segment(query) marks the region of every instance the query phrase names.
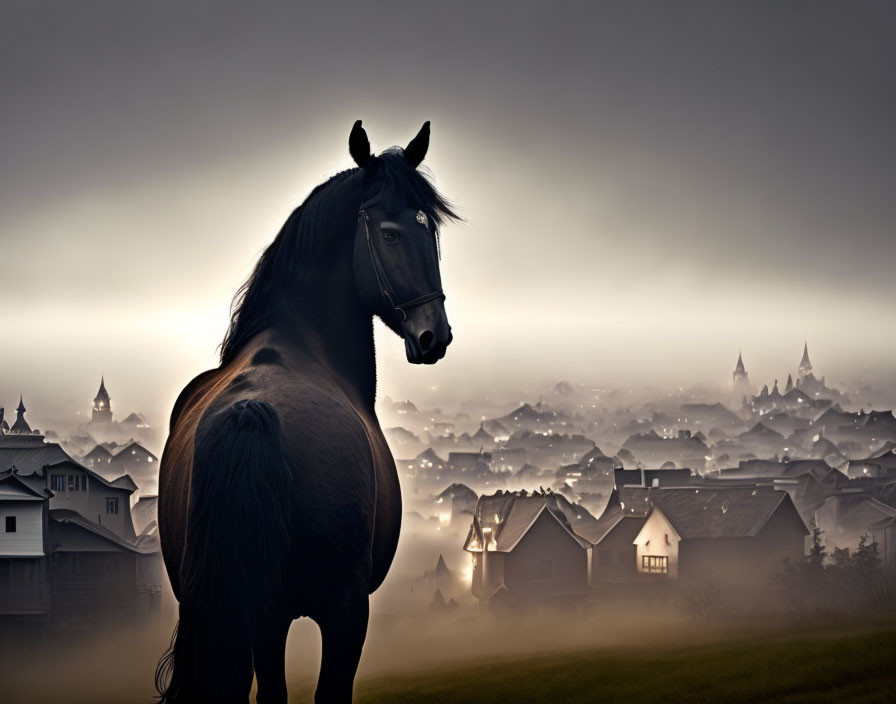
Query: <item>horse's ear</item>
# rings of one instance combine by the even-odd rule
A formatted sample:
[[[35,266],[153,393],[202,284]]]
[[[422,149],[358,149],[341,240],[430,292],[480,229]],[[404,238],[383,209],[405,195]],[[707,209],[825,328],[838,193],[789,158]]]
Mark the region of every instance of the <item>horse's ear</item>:
[[[409,164],[414,168],[421,164],[428,150],[430,137],[430,122],[426,121],[423,125],[418,133],[404,149],[404,155]]]
[[[349,150],[353,159],[358,166],[363,168],[370,159],[370,144],[366,132],[362,126],[362,120],[357,120],[354,124],[349,137]]]

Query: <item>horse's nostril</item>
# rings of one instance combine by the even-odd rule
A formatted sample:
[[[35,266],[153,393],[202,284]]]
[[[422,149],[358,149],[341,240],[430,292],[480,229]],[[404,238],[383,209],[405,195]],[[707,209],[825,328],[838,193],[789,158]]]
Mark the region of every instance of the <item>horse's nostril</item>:
[[[434,335],[431,331],[427,330],[421,334],[419,338],[419,342],[422,352],[425,353],[431,350],[433,346],[435,340]]]

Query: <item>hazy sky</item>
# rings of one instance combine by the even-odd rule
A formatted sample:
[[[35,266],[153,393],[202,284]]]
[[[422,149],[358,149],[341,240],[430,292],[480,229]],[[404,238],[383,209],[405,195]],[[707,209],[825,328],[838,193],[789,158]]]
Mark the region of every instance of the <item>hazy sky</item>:
[[[118,417],[135,408],[162,418],[185,381],[215,362],[231,296],[291,209],[323,178],[351,165],[346,142],[353,120],[363,118],[375,151],[408,140],[427,118],[434,124],[428,167],[467,220],[443,236],[443,276],[456,343],[436,369],[409,366],[399,339],[378,331],[382,394],[403,395],[434,386],[474,397],[485,386],[525,388],[556,378],[586,378],[613,384],[724,382],[742,346],[750,375],[762,382],[795,369],[806,336],[818,371],[840,381],[867,370],[892,377],[896,243],[896,4],[863,2],[429,2],[327,3],[4,2],[0,11],[0,245],[0,406],[13,407],[21,390],[38,417],[42,407],[85,410],[104,371]]]

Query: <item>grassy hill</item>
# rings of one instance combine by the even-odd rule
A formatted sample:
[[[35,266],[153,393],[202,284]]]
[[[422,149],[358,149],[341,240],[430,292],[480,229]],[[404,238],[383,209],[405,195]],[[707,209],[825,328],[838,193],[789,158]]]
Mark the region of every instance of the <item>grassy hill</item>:
[[[887,624],[873,629],[774,636],[695,646],[651,646],[635,649],[581,651],[522,658],[504,658],[478,664],[361,680],[355,689],[358,704],[440,702],[519,703],[526,702],[664,702],[752,702],[891,702],[896,685],[896,624]],[[308,691],[296,695],[293,701],[307,701]]]

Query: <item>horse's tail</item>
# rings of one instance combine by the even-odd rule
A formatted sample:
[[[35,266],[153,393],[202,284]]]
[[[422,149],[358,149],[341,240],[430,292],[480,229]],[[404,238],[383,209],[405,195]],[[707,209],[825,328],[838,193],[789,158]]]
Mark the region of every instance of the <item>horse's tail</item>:
[[[247,698],[252,677],[252,643],[257,622],[273,609],[282,588],[283,563],[289,544],[290,475],[279,417],[270,403],[244,400],[224,411],[197,433],[185,548],[180,570],[180,594],[179,619],[170,648],[158,664],[155,681],[163,704],[186,702],[223,702]]]

